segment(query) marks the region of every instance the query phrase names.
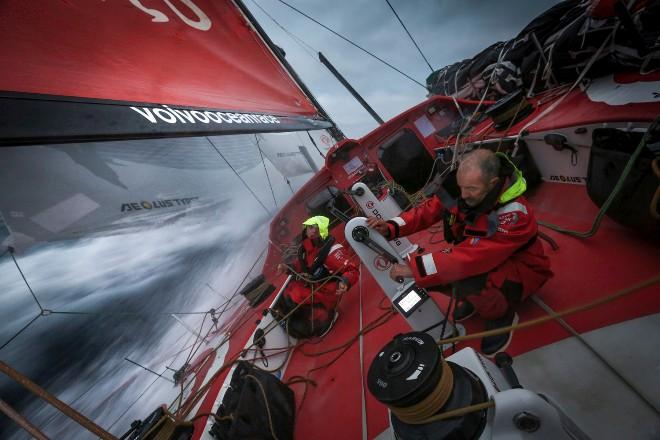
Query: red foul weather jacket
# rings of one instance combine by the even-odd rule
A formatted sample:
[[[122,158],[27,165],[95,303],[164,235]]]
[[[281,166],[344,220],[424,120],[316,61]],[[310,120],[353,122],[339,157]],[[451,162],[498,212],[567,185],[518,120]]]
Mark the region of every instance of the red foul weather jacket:
[[[471,213],[459,208],[459,203],[444,190],[440,190],[422,204],[388,221],[390,237],[405,236],[427,228],[440,220],[444,222],[446,242],[443,247],[428,253],[411,255],[410,263],[416,282],[423,287],[446,285],[472,277],[486,274],[490,285],[500,289],[506,280],[522,285],[522,299],[535,291],[552,276],[549,261],[537,236],[537,226],[532,207],[524,197],[518,196],[504,203],[492,203],[491,208]],[[501,190],[498,196],[506,192]]]
[[[314,297],[314,302],[320,302],[325,308],[330,309],[334,308],[338,299],[336,292],[340,279],[346,283],[349,289],[357,282],[359,275],[358,268],[350,259],[350,255],[341,244],[331,243],[329,251],[323,262],[314,270],[317,259],[322,252],[323,246],[315,246],[311,240],[306,238],[301,244],[298,260],[293,262],[292,265],[296,272],[307,272],[311,269],[313,273],[309,274],[314,278],[322,280],[316,283],[310,284],[300,280],[295,280],[290,283],[287,293],[294,302],[300,303],[309,297],[312,290],[311,285],[315,286]],[[337,277],[324,282],[324,278],[332,274]]]

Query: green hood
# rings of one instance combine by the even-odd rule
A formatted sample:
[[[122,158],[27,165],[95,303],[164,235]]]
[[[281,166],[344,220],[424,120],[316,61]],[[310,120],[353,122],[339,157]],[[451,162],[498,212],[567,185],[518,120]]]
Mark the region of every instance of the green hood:
[[[305,220],[302,224],[305,226],[310,226],[314,225],[318,226],[320,235],[322,239],[326,239],[329,234],[329,225],[330,221],[327,217],[323,216],[315,216]]]
[[[505,161],[512,167],[513,171],[512,178],[516,177],[514,182],[500,195],[499,201],[500,205],[508,202],[523,194],[526,191],[527,187],[526,181],[522,173],[513,163],[506,154],[502,153],[496,153],[500,160]]]

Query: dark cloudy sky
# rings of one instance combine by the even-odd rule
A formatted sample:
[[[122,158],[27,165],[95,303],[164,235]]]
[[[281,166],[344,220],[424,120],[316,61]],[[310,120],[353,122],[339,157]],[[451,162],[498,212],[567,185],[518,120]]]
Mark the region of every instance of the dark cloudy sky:
[[[376,127],[376,123],[337,81],[318,60],[314,52],[321,51],[350,82],[385,121],[424,99],[426,90],[393,70],[294,11],[278,0],[243,0],[274,42],[286,51],[287,59],[337,123],[349,137],[360,137]],[[389,0],[415,39],[434,69],[471,57],[494,42],[512,38],[536,16],[558,2],[554,0],[461,0]],[[297,8],[388,62],[423,84],[431,71],[402,28],[385,0],[364,0],[338,1],[316,0],[284,0]],[[258,6],[262,8],[287,30],[309,46],[297,42],[269,18]]]

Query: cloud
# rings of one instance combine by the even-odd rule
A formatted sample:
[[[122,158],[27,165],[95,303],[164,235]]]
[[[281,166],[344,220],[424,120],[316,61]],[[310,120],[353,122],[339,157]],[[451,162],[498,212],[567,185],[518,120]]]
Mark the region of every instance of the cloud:
[[[393,6],[435,69],[473,56],[494,42],[512,38],[535,17],[557,2],[556,0],[529,1],[525,0],[491,1],[484,0],[446,1],[412,0],[390,0]],[[262,7],[290,32],[294,33],[317,51],[322,51],[380,115],[394,115],[423,100],[426,93],[424,89],[277,1],[256,0]],[[422,83],[431,72],[386,3],[363,0],[347,2],[329,2],[322,0],[290,1],[289,3],[382,58]],[[355,101],[327,70],[256,7],[253,0],[247,0],[247,5],[274,42],[285,49],[289,61],[331,116],[349,137],[359,138],[375,127],[368,116],[362,117],[353,105]],[[372,102],[371,96],[392,95],[395,99]],[[410,96],[410,100],[399,99],[403,95]]]

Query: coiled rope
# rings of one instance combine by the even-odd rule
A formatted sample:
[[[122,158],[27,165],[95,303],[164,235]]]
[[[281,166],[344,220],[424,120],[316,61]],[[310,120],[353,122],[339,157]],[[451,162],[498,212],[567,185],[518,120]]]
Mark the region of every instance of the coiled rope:
[[[436,413],[439,408],[443,407],[450,397],[453,390],[453,374],[449,365],[444,359],[440,361],[442,370],[440,379],[432,392],[426,397],[419,402],[409,407],[403,407],[389,406],[390,410],[395,414],[397,418],[405,423],[412,424],[423,424],[428,423],[428,419]]]
[[[487,331],[481,332],[439,340],[435,342],[440,346],[447,344],[503,334],[522,329],[542,324],[546,322],[584,311],[592,309],[620,298],[660,282],[660,273],[659,273],[647,279],[634,284],[609,295],[588,303],[569,308],[563,311],[554,313],[550,313],[546,316],[523,322],[521,322],[516,325],[509,326]]]

